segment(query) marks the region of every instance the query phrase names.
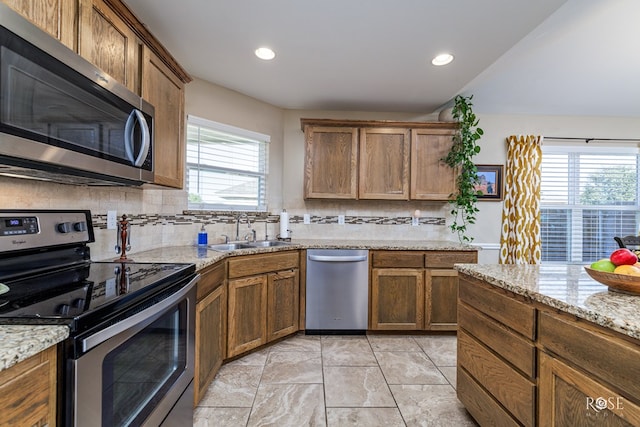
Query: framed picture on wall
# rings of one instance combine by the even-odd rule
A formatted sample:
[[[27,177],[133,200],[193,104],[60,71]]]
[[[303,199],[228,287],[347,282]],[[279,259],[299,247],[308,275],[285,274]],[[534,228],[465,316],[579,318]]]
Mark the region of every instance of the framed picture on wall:
[[[503,189],[504,185],[503,180],[503,165],[476,165],[477,169],[478,183],[474,188],[482,194],[478,194],[478,200],[487,201],[503,201]]]

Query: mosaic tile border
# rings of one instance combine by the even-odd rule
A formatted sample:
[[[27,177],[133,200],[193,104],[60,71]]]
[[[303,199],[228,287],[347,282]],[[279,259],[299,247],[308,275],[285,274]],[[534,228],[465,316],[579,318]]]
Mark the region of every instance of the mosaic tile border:
[[[131,224],[139,227],[165,225],[223,224],[235,224],[238,213],[228,212],[209,212],[205,213],[186,211],[181,215],[141,214],[136,215],[126,214]],[[371,216],[345,216],[345,225],[409,225],[413,222],[411,216],[395,217]],[[267,213],[246,213],[252,223],[280,223],[279,215]],[[310,218],[310,224],[338,224],[338,215],[331,215],[323,216],[313,214]],[[446,226],[446,221],[444,217],[422,217],[418,220],[420,225]],[[96,214],[91,216],[94,228],[101,229],[107,229],[107,214]],[[304,216],[292,215],[288,222],[295,224],[304,224]],[[119,214],[118,219],[123,215]]]

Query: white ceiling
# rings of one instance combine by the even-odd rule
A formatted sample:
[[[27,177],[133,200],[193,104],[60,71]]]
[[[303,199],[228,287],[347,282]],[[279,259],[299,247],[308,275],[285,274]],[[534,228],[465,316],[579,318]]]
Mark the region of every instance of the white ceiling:
[[[474,110],[481,113],[640,116],[640,0],[252,0],[125,0],[128,6],[192,76],[220,85],[282,108],[432,113],[448,103],[458,94],[473,95]],[[432,57],[444,51],[452,52],[456,59],[446,67],[433,67],[430,62]],[[276,51],[276,58],[269,62],[257,59],[252,52],[259,46],[268,46]]]

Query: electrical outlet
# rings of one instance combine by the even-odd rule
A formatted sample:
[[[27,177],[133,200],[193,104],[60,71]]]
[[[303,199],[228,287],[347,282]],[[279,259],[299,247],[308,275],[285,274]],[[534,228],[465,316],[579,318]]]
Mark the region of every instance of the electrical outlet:
[[[107,211],[107,229],[116,229],[117,227],[117,211],[113,210],[109,210],[111,211]]]
[[[310,214],[304,214],[303,217],[303,223],[308,225],[308,224],[312,223],[310,221]]]
[[[338,224],[340,225],[344,225],[345,223],[345,215],[338,215]]]

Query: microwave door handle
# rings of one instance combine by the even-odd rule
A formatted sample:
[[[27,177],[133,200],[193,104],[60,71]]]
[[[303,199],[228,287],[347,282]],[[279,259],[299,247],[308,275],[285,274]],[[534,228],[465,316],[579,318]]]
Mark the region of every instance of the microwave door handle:
[[[125,149],[127,157],[132,163],[135,166],[140,167],[144,162],[148,154],[151,142],[149,128],[146,120],[141,111],[134,109],[130,114],[126,122],[124,135],[125,143]],[[140,152],[136,159],[134,156],[133,136],[136,122],[140,125],[142,133],[142,144]]]

